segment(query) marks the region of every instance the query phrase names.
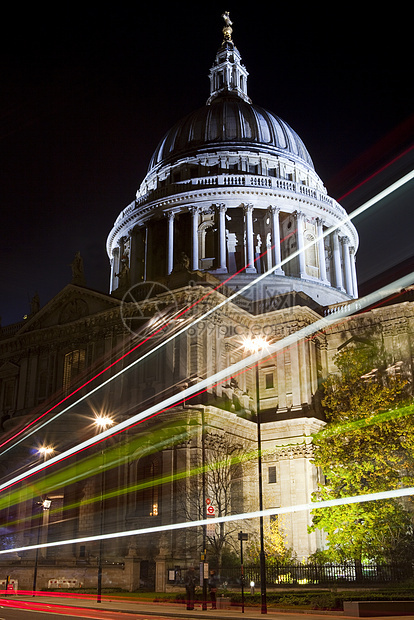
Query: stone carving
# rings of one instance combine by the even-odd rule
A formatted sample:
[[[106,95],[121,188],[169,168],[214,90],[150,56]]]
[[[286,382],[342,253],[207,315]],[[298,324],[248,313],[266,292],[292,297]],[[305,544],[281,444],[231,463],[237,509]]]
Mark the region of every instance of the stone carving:
[[[189,258],[186,254],[185,252],[181,252],[181,253],[174,266],[174,272],[187,271],[189,270],[190,262]]]
[[[60,315],[60,323],[65,323],[78,320],[83,317],[88,315],[89,309],[87,303],[83,300],[79,298],[75,298],[77,299],[70,300],[64,307]]]
[[[36,292],[31,301],[31,315],[33,315],[37,313],[39,311],[40,307],[40,301],[38,293],[37,294]]]
[[[72,284],[75,284],[83,286],[85,285],[85,281],[83,264],[83,260],[81,256],[79,250],[75,255],[75,256],[71,264],[72,274]]]
[[[119,284],[118,288],[125,290],[129,287],[130,283],[130,272],[127,257],[123,257],[121,261],[121,267],[120,272],[116,274],[119,280]]]

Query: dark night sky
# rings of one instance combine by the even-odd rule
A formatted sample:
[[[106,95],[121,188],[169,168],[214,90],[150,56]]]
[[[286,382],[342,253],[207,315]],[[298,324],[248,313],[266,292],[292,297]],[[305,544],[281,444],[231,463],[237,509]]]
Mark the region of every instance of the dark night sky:
[[[346,12],[335,6],[330,10],[272,3],[260,12],[252,12],[252,5],[204,3],[199,8],[183,2],[156,8],[152,5],[136,8],[120,3],[109,9],[86,5],[59,4],[54,13],[32,6],[23,10],[12,9],[2,26],[1,41],[0,152],[1,260],[0,313],[3,325],[19,320],[29,309],[29,301],[37,291],[43,306],[71,280],[70,264],[76,251],[81,250],[88,287],[108,291],[109,267],[105,249],[106,238],[117,215],[132,200],[144,176],[151,155],[162,135],[181,117],[204,104],[209,94],[208,73],[222,39],[222,10],[229,10],[234,24],[233,39],[250,74],[248,88],[251,100],[284,118],[303,139],[331,196],[338,200],[358,182],[414,144],[411,27],[408,18],[371,13],[356,5],[345,4]],[[412,255],[413,183],[397,197],[356,224],[360,233],[359,274],[364,279]],[[341,203],[351,211],[372,192],[413,168],[413,151],[380,174],[370,186],[348,196]]]

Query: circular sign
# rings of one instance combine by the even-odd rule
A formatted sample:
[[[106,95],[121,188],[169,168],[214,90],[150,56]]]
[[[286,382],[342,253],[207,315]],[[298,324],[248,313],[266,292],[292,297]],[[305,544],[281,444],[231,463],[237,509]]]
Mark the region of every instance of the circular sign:
[[[146,281],[132,286],[125,294],[122,300],[121,307],[121,316],[124,326],[134,335],[139,335],[143,337],[151,336],[151,339],[160,338],[171,328],[174,316],[178,309],[178,305],[177,300],[173,293],[165,286],[157,282]]]

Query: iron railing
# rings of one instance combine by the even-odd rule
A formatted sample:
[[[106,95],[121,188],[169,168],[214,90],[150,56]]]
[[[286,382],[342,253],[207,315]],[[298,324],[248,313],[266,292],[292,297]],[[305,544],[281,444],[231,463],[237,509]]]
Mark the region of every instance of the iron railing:
[[[344,584],[369,584],[398,583],[414,577],[414,564],[410,563],[402,564],[361,564],[350,562],[342,564],[329,564],[297,563],[266,566],[266,584],[273,587],[287,585],[298,586]],[[219,578],[222,587],[227,588],[241,586],[241,571],[239,567],[233,568],[222,568],[219,572]],[[260,566],[244,566],[244,584],[248,588],[253,581],[256,588],[260,586]],[[178,586],[184,577],[186,568],[174,566],[174,569],[169,569],[168,573],[171,584],[173,574],[175,582]]]

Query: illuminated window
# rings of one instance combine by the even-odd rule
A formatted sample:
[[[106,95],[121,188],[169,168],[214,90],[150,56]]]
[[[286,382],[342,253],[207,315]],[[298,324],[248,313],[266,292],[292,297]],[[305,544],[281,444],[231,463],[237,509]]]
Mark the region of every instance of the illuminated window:
[[[66,354],[64,359],[63,382],[63,387],[64,391],[68,391],[69,388],[73,382],[77,375],[83,371],[85,366],[85,349],[79,349],[70,352]]]
[[[152,462],[150,466],[149,477],[152,482],[150,490],[150,511],[149,516],[158,516],[159,496],[159,489],[156,483],[156,479],[160,473],[160,463],[159,458],[155,458]]]
[[[157,517],[160,513],[160,487],[156,484],[161,474],[161,461],[159,456],[152,456],[143,459],[139,462],[137,476],[138,481],[142,483],[144,488],[137,494],[137,512],[139,516],[146,517]]]

